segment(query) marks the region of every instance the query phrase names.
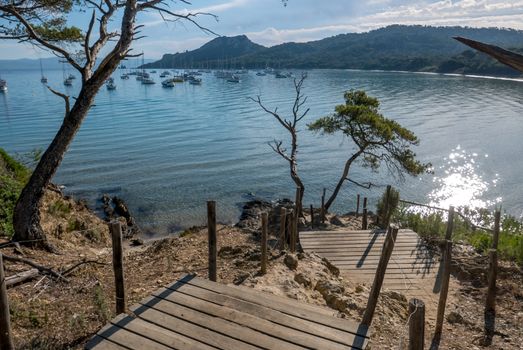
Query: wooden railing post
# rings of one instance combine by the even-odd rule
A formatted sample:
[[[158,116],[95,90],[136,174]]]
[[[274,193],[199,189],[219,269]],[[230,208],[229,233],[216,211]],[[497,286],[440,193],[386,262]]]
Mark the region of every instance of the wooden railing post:
[[[311,225],[311,228],[314,228],[314,213],[313,206],[311,203],[310,207],[310,211],[311,223],[310,221]]]
[[[293,228],[293,217],[294,217],[293,213],[293,209],[289,209],[291,210],[287,210],[286,229],[286,240],[285,242],[286,246],[290,248],[292,232]]]
[[[389,225],[390,224],[391,210],[390,202],[391,198],[391,185],[387,185],[386,192],[385,214],[383,226],[381,227],[387,228]]]
[[[497,267],[497,251],[499,238],[500,228],[500,219],[501,215],[500,211],[495,211],[495,217],[494,230],[493,234],[492,249],[489,250],[489,263],[488,284],[488,288],[485,309],[485,313],[490,313],[495,316],[495,305],[496,291]]]
[[[434,340],[439,340],[441,337],[443,327],[444,317],[449,286],[450,278],[451,267],[452,251],[452,241],[446,239],[442,263],[443,265],[440,294],[437,312],[437,317],[434,335]],[[451,225],[450,222],[449,220],[449,225]]]
[[[383,282],[388,263],[390,259],[394,247],[398,232],[398,227],[390,225],[383,246],[382,251],[371,290],[368,301],[362,321],[362,324],[370,327],[372,321],[376,306]]]
[[[285,207],[281,207],[280,212],[280,243],[279,241],[280,246],[280,250],[284,250],[286,245],[286,225],[287,211]]]
[[[207,201],[208,241],[208,276],[209,280],[216,282],[217,280],[217,245],[216,222],[216,201]]]
[[[453,227],[454,217],[454,212],[455,210],[453,206],[449,206],[448,216],[447,225],[446,231],[445,240],[452,240]]]
[[[360,216],[359,215],[360,201],[360,194],[357,194],[356,212],[356,217]]]
[[[261,275],[266,274],[267,270],[267,252],[268,220],[268,213],[264,211],[261,215],[262,219],[262,224],[261,245]]]
[[[116,307],[116,314],[124,313],[127,307],[126,304],[125,281],[124,275],[123,258],[122,233],[120,222],[114,221],[110,223],[110,228],[112,240],[113,262],[113,266],[115,278]]]
[[[325,215],[326,217],[325,208],[325,202],[326,188],[323,188],[323,193],[321,199],[321,210],[320,208],[321,223],[324,224],[325,222]]]
[[[425,306],[424,302],[418,299],[411,299],[409,302],[409,343],[408,350],[424,350],[424,342],[425,320]]]
[[[364,197],[363,204],[363,209],[362,226],[362,230],[367,230],[368,226],[367,208],[367,197]]]
[[[10,322],[10,315],[7,292],[3,262],[3,257],[0,252],[0,349],[4,350],[13,350],[14,346],[12,338],[12,332]]]
[[[296,246],[297,226],[297,217],[296,215],[292,215],[291,218],[291,223],[290,242],[290,250],[293,254],[296,250]]]

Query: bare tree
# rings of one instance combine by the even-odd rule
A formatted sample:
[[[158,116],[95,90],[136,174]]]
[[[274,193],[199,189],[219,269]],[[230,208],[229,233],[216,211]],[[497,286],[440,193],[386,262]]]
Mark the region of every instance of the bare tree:
[[[294,85],[296,94],[292,110],[292,116],[288,119],[282,117],[278,112],[278,108],[271,110],[266,107],[262,102],[260,96],[250,99],[255,102],[267,113],[273,116],[289,133],[291,137],[291,148],[289,153],[286,147],[283,146],[283,140],[274,140],[268,143],[271,148],[279,155],[289,163],[290,176],[296,185],[301,191],[300,203],[302,203],[305,187],[298,173],[297,156],[298,149],[297,132],[298,123],[307,115],[310,109],[308,108],[302,112],[301,110],[308,98],[303,96],[301,91],[307,75],[305,73],[301,75],[300,79],[294,79]]]
[[[65,113],[63,122],[55,137],[42,156],[17,202],[13,219],[15,233],[13,237],[14,241],[33,241],[48,249],[52,249],[48,242],[40,224],[39,205],[45,190],[58,168],[68,148],[93,104],[95,96],[123,59],[139,56],[131,53],[133,42],[144,36],[139,36],[142,25],[136,24],[137,14],[149,11],[158,12],[165,21],[177,21],[184,20],[192,23],[202,30],[212,33],[209,29],[201,27],[194,18],[205,13],[179,13],[168,7],[176,1],[164,0],[0,0],[0,39],[29,43],[52,53],[61,58],[81,74],[81,88],[73,103],[68,95],[48,88],[55,94],[63,99],[65,104]],[[68,26],[67,15],[73,12],[90,13],[90,20],[85,32],[74,26]],[[109,23],[119,22],[119,29],[109,30]],[[187,1],[179,0],[184,4],[191,4]],[[79,60],[77,52],[81,53]]]

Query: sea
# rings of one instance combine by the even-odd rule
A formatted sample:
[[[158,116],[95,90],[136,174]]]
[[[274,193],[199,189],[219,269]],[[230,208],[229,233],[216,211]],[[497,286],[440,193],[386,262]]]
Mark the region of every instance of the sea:
[[[162,88],[160,70],[151,74],[157,84],[144,86],[132,76],[130,80],[120,80],[121,70],[114,73],[116,90],[101,89],[91,110],[67,153],[53,181],[63,187],[65,193],[77,199],[84,199],[95,210],[101,210],[100,198],[104,194],[123,198],[147,235],[166,235],[206,222],[206,200],[216,200],[218,221],[232,224],[238,220],[243,203],[255,198],[274,201],[280,198],[294,198],[295,187],[290,177],[288,163],[271,149],[269,142],[279,140],[290,149],[290,136],[280,124],[250,99],[259,96],[268,110],[277,110],[283,118],[291,118],[295,92],[293,78],[277,79],[274,75],[258,76],[254,70],[240,76],[240,83],[228,82],[209,73],[202,73],[202,84],[177,83],[174,88]],[[372,210],[388,184],[398,188],[402,199],[446,208],[450,205],[487,208],[502,207],[503,211],[519,217],[523,215],[523,81],[511,79],[398,72],[342,70],[289,70],[296,77],[308,74],[301,92],[308,98],[303,107],[311,109],[298,126],[298,168],[305,185],[304,206],[319,207],[323,188],[329,196],[342,173],[343,166],[355,147],[344,135],[323,135],[308,131],[307,124],[318,118],[333,113],[335,106],[344,102],[344,92],[352,89],[362,90],[379,99],[381,113],[413,131],[421,141],[414,149],[418,158],[433,165],[433,174],[401,178],[389,173],[385,166],[376,173],[356,163],[348,177],[356,182],[374,184],[369,190],[346,181],[332,209],[337,213],[355,211],[357,194],[367,197]],[[40,83],[40,70],[6,71],[0,67],[0,77],[8,81],[8,91],[0,94],[0,148],[22,157],[36,149],[46,149],[64,119],[64,102]],[[80,88],[79,73],[71,88],[63,85],[64,74],[74,73],[61,70],[44,71],[51,87],[74,97]]]

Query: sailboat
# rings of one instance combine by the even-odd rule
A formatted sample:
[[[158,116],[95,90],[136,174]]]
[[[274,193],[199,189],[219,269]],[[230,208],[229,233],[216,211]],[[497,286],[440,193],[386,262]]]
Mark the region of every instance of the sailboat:
[[[7,90],[7,84],[6,80],[4,80],[0,78],[0,92],[6,92]]]
[[[65,64],[66,61],[62,61],[63,65],[62,66],[63,72],[64,82],[63,82],[65,86],[72,86],[73,78],[72,79],[70,74],[68,77],[66,77]]]
[[[44,76],[43,71],[42,61],[40,58],[39,63],[40,63],[41,77],[41,83],[47,83],[48,81],[47,77]]]

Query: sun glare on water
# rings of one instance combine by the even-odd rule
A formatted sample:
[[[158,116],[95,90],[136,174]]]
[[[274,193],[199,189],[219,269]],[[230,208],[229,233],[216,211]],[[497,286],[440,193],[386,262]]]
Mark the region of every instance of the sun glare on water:
[[[496,186],[499,177],[497,173],[493,180],[488,181],[484,179],[479,170],[478,164],[482,158],[488,158],[488,154],[482,155],[475,153],[469,153],[457,146],[445,159],[445,163],[435,172],[435,176],[433,180],[435,184],[435,188],[429,195],[430,205],[447,208],[451,205],[458,207],[467,206],[471,208],[485,208],[501,201],[501,197],[493,200],[486,200],[484,194],[490,189]]]

